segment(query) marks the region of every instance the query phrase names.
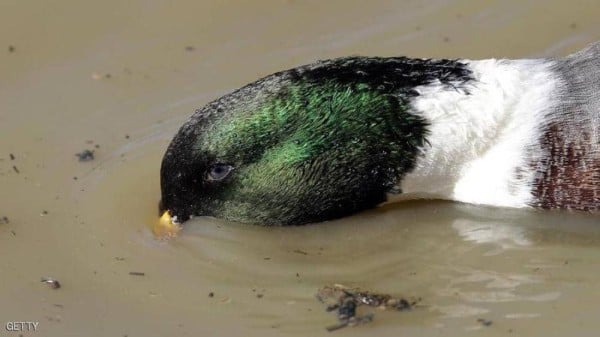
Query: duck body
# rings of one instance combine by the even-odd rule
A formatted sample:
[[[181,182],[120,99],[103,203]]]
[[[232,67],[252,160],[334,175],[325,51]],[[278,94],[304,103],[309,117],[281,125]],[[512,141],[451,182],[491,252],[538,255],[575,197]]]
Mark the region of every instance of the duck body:
[[[600,82],[600,45],[597,44],[563,59],[465,61],[474,79],[460,91],[434,84],[416,88],[419,93],[411,102],[414,111],[428,122],[430,147],[423,148],[414,170],[406,175],[401,183],[404,194],[397,199],[419,197],[439,198],[471,203],[510,207],[532,207],[598,211],[600,206]]]
[[[595,44],[580,52],[561,59],[505,60],[433,60],[404,58],[349,57],[318,62],[274,74],[247,85],[198,109],[173,139],[163,159],[161,170],[161,211],[169,211],[180,222],[194,215],[209,215],[236,221],[269,225],[296,225],[341,217],[388,202],[419,198],[443,199],[494,206],[600,211],[600,45]]]

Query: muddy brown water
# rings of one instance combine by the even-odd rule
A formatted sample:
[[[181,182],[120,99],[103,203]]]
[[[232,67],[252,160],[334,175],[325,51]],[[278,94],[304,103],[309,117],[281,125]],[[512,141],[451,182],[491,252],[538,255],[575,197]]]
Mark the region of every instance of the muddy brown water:
[[[222,94],[268,73],[319,59],[352,54],[425,57],[525,57],[566,55],[599,38],[598,1],[327,1],[157,1],[75,1],[29,2],[8,0],[0,2],[0,220],[5,215],[10,222],[0,221],[0,335],[17,336],[18,332],[3,331],[10,321],[39,321],[37,332],[20,332],[31,336],[242,336],[323,335],[336,318],[313,298],[319,286],[337,283],[398,295],[422,297],[421,307],[404,313],[377,312],[372,324],[333,332],[351,336],[431,336],[500,335],[533,336],[595,336],[600,326],[600,227],[596,216],[483,208],[446,202],[411,202],[382,208],[337,221],[299,228],[264,228],[198,218],[189,223],[178,238],[165,243],[153,240],[148,225],[157,219],[158,173],[161,157],[172,135],[193,110]],[[81,163],[74,154],[86,149],[94,150],[95,160]],[[40,282],[40,277],[55,277],[63,287],[55,290]],[[493,322],[488,326],[477,322],[480,318]]]

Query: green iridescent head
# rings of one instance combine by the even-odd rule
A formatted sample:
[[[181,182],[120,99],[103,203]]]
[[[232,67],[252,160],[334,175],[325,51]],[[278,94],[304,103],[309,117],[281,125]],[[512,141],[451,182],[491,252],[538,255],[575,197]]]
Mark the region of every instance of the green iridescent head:
[[[411,113],[408,102],[415,85],[426,82],[431,75],[422,64],[412,65],[413,71],[422,72],[420,77],[414,74],[407,80],[406,69],[409,60],[402,58],[361,58],[357,57],[326,61],[274,74],[250,84],[199,109],[175,136],[164,157],[161,170],[162,210],[168,210],[182,222],[192,215],[206,215],[235,221],[268,225],[294,225],[336,218],[375,206],[385,201],[387,193],[393,190],[403,175],[413,167],[418,151],[425,141],[426,125],[422,119]]]

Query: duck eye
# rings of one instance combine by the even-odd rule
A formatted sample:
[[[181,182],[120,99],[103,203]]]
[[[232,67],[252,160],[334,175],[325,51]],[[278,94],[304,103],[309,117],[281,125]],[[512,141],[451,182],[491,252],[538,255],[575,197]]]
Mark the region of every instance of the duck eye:
[[[210,168],[207,174],[207,180],[212,181],[218,181],[222,180],[228,176],[233,169],[234,168],[230,165],[221,163],[216,163],[218,164],[213,164]]]

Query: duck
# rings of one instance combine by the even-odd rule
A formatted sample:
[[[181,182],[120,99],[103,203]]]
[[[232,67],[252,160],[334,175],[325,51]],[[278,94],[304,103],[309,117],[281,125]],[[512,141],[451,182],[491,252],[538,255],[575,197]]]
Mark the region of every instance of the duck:
[[[299,225],[336,219],[392,202],[413,199],[439,199],[495,207],[569,210],[596,213],[600,210],[600,43],[595,43],[576,53],[560,58],[518,59],[427,59],[403,57],[350,56],[320,61],[271,74],[223,96],[196,110],[174,136],[163,157],[160,172],[161,198],[158,211],[170,222],[180,224],[195,216],[209,216],[236,222],[266,225]]]

